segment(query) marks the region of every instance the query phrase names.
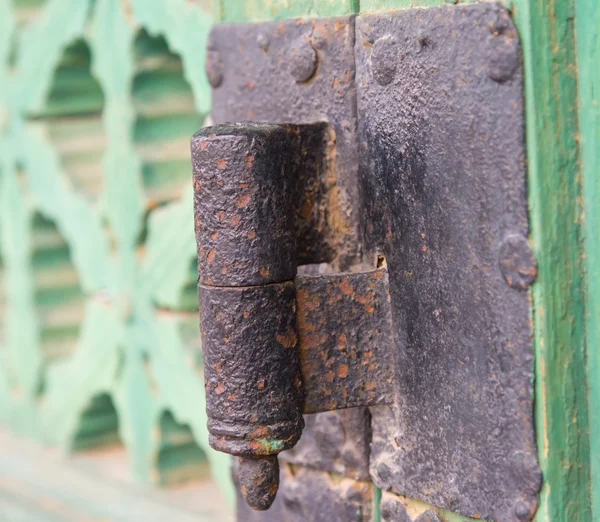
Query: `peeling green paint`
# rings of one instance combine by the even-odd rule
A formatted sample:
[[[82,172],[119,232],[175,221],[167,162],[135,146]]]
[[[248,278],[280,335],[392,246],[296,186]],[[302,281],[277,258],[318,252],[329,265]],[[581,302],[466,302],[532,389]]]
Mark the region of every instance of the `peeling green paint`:
[[[230,22],[280,19],[298,17],[323,17],[344,15],[357,12],[359,8],[359,0],[247,0],[243,2],[236,0],[221,0],[221,20]]]
[[[600,520],[600,324],[598,320],[600,316],[600,228],[600,33],[600,3],[583,0],[576,0],[575,5],[575,32],[577,39],[577,52],[580,160],[583,186],[583,228],[585,251],[584,261],[587,281],[586,296],[586,323],[588,404],[590,436],[592,520]]]

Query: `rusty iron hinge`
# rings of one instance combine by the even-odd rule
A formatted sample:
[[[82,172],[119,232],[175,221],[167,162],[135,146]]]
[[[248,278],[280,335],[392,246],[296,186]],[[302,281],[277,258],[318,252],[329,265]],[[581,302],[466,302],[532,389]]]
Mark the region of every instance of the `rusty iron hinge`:
[[[200,317],[211,446],[239,457],[238,479],[244,499],[255,509],[268,509],[278,488],[278,454],[296,445],[304,426],[302,415],[360,406],[371,409],[370,474],[376,486],[470,516],[506,521],[529,520],[535,512],[540,484],[532,422],[532,359],[527,288],[535,280],[536,263],[528,244],[523,127],[522,75],[518,37],[507,10],[488,3],[325,19],[214,26],[209,44],[208,73],[213,89],[213,117],[217,125],[203,129],[192,137]]]
[[[277,454],[296,445],[303,428],[302,414],[393,402],[393,363],[388,359],[391,342],[391,314],[387,272],[383,267],[354,273],[298,276],[297,263],[311,246],[315,236],[326,227],[321,227],[319,217],[302,211],[314,180],[327,168],[327,125],[282,125],[246,123],[214,126],[199,131],[192,140],[194,175],[196,234],[199,262],[199,297],[211,446],[241,457],[238,476],[246,499],[252,507],[266,510],[274,499],[278,481]]]

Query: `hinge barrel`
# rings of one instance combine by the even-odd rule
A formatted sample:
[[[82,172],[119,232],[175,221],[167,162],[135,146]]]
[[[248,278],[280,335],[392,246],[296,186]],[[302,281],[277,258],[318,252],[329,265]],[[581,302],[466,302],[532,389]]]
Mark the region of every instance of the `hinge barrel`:
[[[274,499],[278,487],[277,454],[293,446],[299,438],[303,427],[302,409],[303,392],[297,343],[295,288],[293,281],[296,271],[294,216],[292,201],[291,159],[289,134],[282,126],[243,124],[202,129],[192,138],[193,174],[195,197],[195,225],[198,253],[198,290],[208,419],[209,441],[213,448],[242,457],[240,477],[247,501],[254,509],[267,509]]]
[[[326,225],[336,208],[321,208],[335,189],[322,181],[329,175],[322,160],[330,146],[326,125],[274,125],[245,123],[204,128],[191,139],[194,173],[195,225],[198,254],[198,298],[203,351],[209,438],[212,448],[240,457],[239,476],[242,494],[253,509],[267,509],[274,499],[278,485],[277,453],[295,446],[304,426],[302,414],[360,406],[388,404],[393,401],[393,364],[387,354],[391,345],[391,314],[387,272],[384,268],[359,272],[296,277],[298,261],[329,259],[337,239]]]

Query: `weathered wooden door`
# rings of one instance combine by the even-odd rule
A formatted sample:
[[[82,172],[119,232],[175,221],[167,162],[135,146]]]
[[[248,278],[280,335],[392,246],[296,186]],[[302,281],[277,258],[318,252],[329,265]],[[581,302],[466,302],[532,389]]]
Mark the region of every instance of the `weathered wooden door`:
[[[202,476],[208,467],[233,507],[230,458],[209,448],[196,295],[196,259],[189,137],[205,124],[244,120],[294,124],[323,123],[329,125],[321,150],[314,189],[322,209],[337,208],[342,221],[324,218],[316,235],[308,235],[306,258],[327,248],[334,275],[368,260],[373,270],[387,270],[392,314],[391,346],[409,348],[374,355],[393,358],[392,391],[361,396],[363,407],[333,411],[349,398],[339,385],[353,376],[352,340],[326,312],[317,319],[339,342],[324,347],[307,392],[340,395],[308,416],[299,444],[280,456],[281,487],[269,512],[251,511],[238,492],[237,509],[239,520],[442,521],[477,519],[585,522],[600,520],[599,260],[600,108],[600,8],[594,0],[505,0],[499,3],[433,0],[0,0],[0,258],[2,262],[2,318],[0,370],[0,420],[15,430],[70,450],[123,443],[137,478],[165,485]],[[346,323],[361,342],[366,299]],[[364,298],[352,281],[334,280],[344,299]],[[282,80],[265,90],[278,72],[264,65],[279,56]],[[326,303],[329,281],[312,296]],[[334,180],[318,177],[328,165],[335,170]],[[307,330],[299,332],[300,348],[306,347]],[[512,416],[495,411],[509,403]],[[467,266],[474,278],[457,278]],[[303,278],[320,269],[300,269]],[[409,173],[408,182],[389,174]],[[368,223],[379,225],[365,235]]]

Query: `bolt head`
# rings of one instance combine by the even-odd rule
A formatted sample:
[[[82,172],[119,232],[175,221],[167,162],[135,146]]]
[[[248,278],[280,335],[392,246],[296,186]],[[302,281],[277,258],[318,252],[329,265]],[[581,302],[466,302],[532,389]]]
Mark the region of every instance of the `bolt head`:
[[[374,80],[380,85],[384,86],[391,83],[395,76],[397,68],[399,56],[395,40],[390,36],[385,36],[375,41],[372,50],[371,61]]]
[[[383,483],[387,483],[392,477],[392,472],[390,468],[384,463],[379,463],[376,468],[378,477]]]
[[[514,76],[520,65],[520,49],[516,32],[507,17],[498,17],[494,22],[490,24],[491,39],[490,52],[488,66],[488,74],[491,79],[499,83],[503,83],[510,80]]]
[[[221,57],[219,52],[214,50],[208,50],[206,58],[206,72],[210,85],[214,88],[218,88],[222,84],[224,67]]]
[[[291,48],[288,57],[289,69],[290,73],[295,80],[300,83],[308,81],[313,75],[317,67],[317,56],[316,52],[309,42],[302,40],[295,43]]]
[[[258,34],[257,39],[257,43],[260,48],[265,52],[269,49],[270,44],[270,40],[269,36],[265,33],[260,33]]]
[[[526,521],[530,520],[531,516],[531,511],[529,507],[523,501],[518,501],[514,507],[514,513],[516,517],[519,521]]]
[[[537,262],[526,238],[520,235],[510,235],[502,243],[499,250],[499,264],[502,275],[509,286],[515,289],[524,290],[535,281],[537,274]]]

